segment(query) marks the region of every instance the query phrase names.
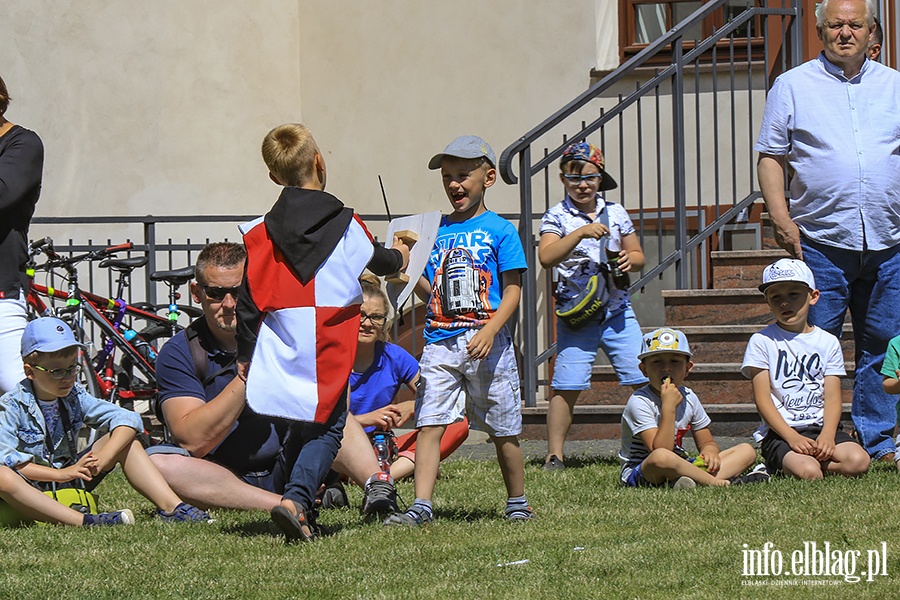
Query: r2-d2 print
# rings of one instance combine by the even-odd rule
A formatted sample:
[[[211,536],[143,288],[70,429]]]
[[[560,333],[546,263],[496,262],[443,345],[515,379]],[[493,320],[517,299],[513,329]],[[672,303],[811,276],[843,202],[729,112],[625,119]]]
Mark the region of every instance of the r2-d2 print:
[[[479,271],[475,266],[472,254],[466,248],[453,248],[445,255],[442,266],[441,298],[443,310],[447,315],[477,312],[482,308],[480,298]]]

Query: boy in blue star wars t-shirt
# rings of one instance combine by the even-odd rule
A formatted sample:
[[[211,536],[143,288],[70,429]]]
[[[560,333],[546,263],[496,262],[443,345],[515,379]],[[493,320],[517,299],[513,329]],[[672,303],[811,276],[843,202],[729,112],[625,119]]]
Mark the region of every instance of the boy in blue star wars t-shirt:
[[[406,513],[388,517],[385,524],[419,526],[433,521],[431,500],[438,469],[441,436],[448,425],[468,417],[471,428],[487,432],[494,443],[508,495],[506,518],[515,521],[534,517],[525,497],[523,455],[517,438],[522,426],[518,375],[512,339],[506,324],[519,305],[521,273],[527,268],[525,256],[515,227],[483,205],[485,190],[496,182],[495,156],[488,143],[476,136],[461,136],[430,160],[429,169],[441,171],[444,189],[454,211],[443,217],[428,263],[416,291],[428,303],[425,334],[426,346],[422,356],[416,402],[417,427],[419,431],[415,475],[416,501]]]

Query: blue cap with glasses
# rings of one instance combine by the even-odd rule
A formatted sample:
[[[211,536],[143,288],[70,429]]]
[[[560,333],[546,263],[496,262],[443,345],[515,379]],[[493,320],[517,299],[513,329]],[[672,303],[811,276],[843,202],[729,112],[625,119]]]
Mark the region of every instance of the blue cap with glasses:
[[[26,326],[21,341],[21,353],[23,357],[35,352],[51,353],[71,347],[86,348],[76,340],[72,331],[68,325],[60,319],[55,317],[42,317],[29,322]]]
[[[601,150],[587,142],[583,141],[571,144],[564,150],[560,162],[561,166],[572,161],[581,161],[593,164],[597,167],[602,177],[599,188],[601,191],[605,191],[617,188],[617,182],[605,171],[605,161]],[[585,180],[590,181],[590,175],[576,178],[564,176],[567,180],[572,182],[577,185],[580,181]]]

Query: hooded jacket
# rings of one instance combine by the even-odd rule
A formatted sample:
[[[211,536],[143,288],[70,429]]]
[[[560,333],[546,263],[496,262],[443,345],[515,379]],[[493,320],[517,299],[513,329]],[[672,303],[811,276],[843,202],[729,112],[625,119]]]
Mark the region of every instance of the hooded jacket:
[[[335,197],[322,191],[286,187],[269,213],[241,227],[248,256],[237,308],[238,361],[251,363],[247,384],[247,402],[251,409],[260,414],[300,421],[326,422],[340,400],[344,397],[356,350],[362,292],[358,279],[367,266],[379,275],[397,271],[403,262],[400,253],[377,245],[360,219]]]

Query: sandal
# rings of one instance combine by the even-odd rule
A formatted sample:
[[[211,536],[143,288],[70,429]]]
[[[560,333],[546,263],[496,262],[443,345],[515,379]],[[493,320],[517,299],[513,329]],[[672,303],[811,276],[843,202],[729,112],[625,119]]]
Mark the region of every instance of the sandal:
[[[292,502],[297,514],[292,513],[289,509],[280,504],[270,511],[270,515],[273,521],[284,534],[289,543],[296,540],[307,541],[313,541],[316,537],[315,532],[307,516],[307,512],[303,505],[297,502],[292,500]]]

